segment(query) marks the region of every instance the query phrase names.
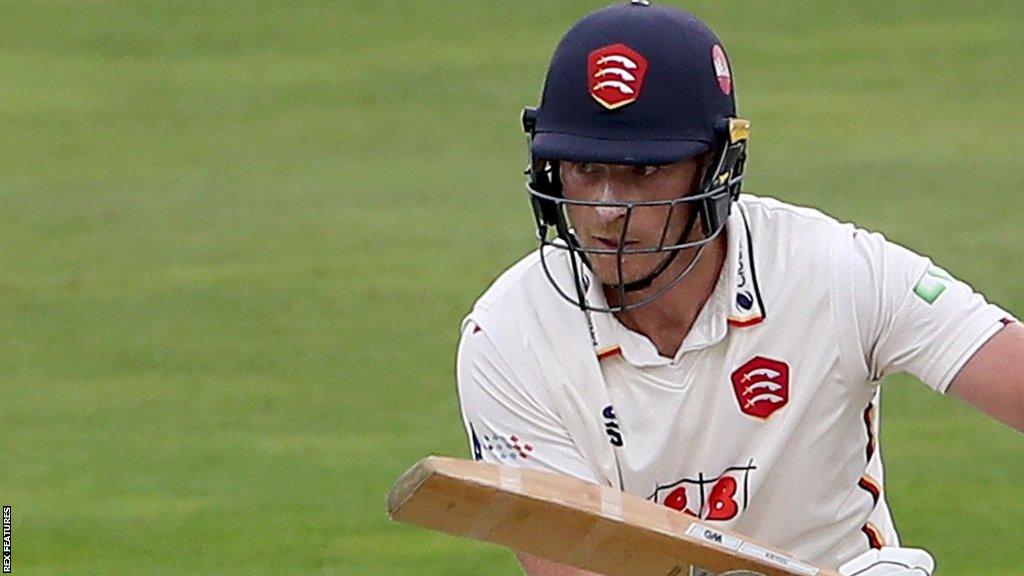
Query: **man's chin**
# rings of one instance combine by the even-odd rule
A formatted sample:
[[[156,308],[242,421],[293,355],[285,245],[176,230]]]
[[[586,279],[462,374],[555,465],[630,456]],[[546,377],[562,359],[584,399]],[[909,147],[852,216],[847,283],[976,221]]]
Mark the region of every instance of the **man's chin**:
[[[616,289],[621,285],[626,285],[645,279],[647,276],[636,273],[625,273],[625,270],[623,276],[620,278],[617,273],[596,273],[595,275],[598,279],[600,283],[611,288]]]

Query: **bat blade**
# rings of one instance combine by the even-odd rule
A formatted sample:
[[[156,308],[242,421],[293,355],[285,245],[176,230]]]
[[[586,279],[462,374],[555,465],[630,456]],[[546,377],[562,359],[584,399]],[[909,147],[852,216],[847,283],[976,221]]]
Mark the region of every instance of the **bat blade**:
[[[786,553],[755,543],[744,537],[708,525],[676,511],[614,489],[555,474],[460,459],[431,456],[419,462],[397,480],[388,497],[388,512],[391,519],[498,545],[611,576],[710,576],[729,573],[771,576],[836,576],[835,572],[797,560]]]

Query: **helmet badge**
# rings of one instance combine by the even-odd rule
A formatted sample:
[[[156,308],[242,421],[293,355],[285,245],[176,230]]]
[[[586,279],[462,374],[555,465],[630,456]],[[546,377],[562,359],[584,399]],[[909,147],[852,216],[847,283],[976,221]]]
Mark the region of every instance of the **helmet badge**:
[[[716,44],[712,49],[712,59],[719,86],[723,93],[727,96],[731,94],[732,90],[732,79],[729,64],[726,56],[721,46]]]
[[[613,110],[629,104],[637,100],[640,95],[649,63],[641,54],[621,43],[617,43],[594,50],[588,55],[588,82],[590,94],[596,101],[609,110]]]

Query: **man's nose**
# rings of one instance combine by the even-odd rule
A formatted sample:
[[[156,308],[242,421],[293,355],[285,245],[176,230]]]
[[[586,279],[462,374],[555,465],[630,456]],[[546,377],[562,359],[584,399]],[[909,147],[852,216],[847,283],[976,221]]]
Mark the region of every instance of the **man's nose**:
[[[609,224],[618,220],[624,220],[628,211],[627,207],[615,205],[612,206],[604,205],[595,207],[596,214],[602,223]]]
[[[629,211],[628,207],[622,204],[623,202],[621,194],[617,192],[618,187],[612,179],[608,179],[605,184],[604,189],[599,198],[599,202],[604,204],[595,207],[595,212],[598,217],[604,223],[610,223],[620,219],[625,219]]]

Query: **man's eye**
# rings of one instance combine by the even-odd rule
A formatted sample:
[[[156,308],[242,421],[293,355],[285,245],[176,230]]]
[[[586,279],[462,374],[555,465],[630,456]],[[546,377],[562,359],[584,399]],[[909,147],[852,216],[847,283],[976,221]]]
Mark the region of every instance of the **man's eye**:
[[[578,172],[585,174],[591,174],[595,172],[597,167],[592,163],[580,163],[578,166]]]
[[[660,169],[656,166],[650,165],[643,165],[638,167],[638,171],[641,175],[646,177],[654,175]]]

